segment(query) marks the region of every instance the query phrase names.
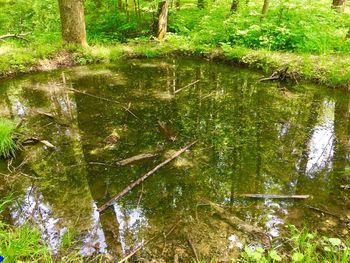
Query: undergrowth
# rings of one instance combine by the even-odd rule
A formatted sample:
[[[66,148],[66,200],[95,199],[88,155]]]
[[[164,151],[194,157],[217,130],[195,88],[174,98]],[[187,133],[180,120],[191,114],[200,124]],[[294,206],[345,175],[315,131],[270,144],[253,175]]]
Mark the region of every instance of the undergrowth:
[[[323,262],[346,263],[350,261],[350,240],[343,241],[338,238],[324,236],[317,232],[311,232],[306,229],[299,231],[295,226],[289,226],[289,232],[287,237],[277,241],[273,248],[268,250],[258,247],[253,248],[246,246],[243,250],[240,258],[237,262],[255,262],[259,263],[286,262],[302,262],[306,263]]]

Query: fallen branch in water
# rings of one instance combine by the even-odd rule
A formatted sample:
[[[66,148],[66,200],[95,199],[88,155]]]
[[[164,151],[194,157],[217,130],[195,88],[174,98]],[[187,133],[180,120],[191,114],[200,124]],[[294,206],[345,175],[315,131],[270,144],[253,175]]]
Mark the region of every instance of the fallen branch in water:
[[[219,217],[225,221],[233,227],[241,231],[249,234],[260,239],[265,246],[269,247],[271,246],[270,239],[269,235],[261,229],[258,227],[252,225],[231,214],[229,214],[221,207],[219,205],[212,202],[208,202],[211,207],[219,216]]]
[[[122,160],[118,161],[116,164],[120,166],[125,166],[134,162],[155,157],[159,154],[156,153],[144,153]]]
[[[290,67],[286,67],[286,68],[273,72],[271,76],[266,78],[263,78],[258,81],[262,82],[268,81],[281,80],[285,80],[288,76],[287,72],[289,68]]]
[[[102,212],[110,206],[114,204],[118,199],[122,197],[126,194],[131,190],[140,184],[156,172],[161,168],[175,159],[195,144],[197,143],[197,140],[196,140],[178,151],[172,156],[158,165],[150,171],[145,174],[137,180],[125,188],[119,193],[112,198],[106,203],[99,208],[98,207],[98,212]]]
[[[48,147],[48,148],[55,149],[56,149],[56,147],[48,141],[46,140],[41,140],[35,137],[32,137],[28,138],[21,142],[22,145],[26,145],[31,144],[41,143]]]
[[[340,216],[338,215],[333,213],[319,208],[309,205],[304,205],[305,207],[310,209],[321,213],[324,214],[332,216],[340,220],[345,220]]]
[[[182,88],[179,89],[174,92],[176,94],[184,89],[188,88],[189,87],[194,85],[200,81],[201,80],[197,80],[187,85]]]
[[[72,88],[68,88],[68,90],[81,94],[83,94],[90,97],[98,99],[105,101],[110,102],[120,105],[124,103],[114,100],[113,100],[106,98],[98,96],[92,94],[77,90],[77,89]],[[132,115],[139,120],[140,120],[130,109],[130,104],[128,107],[122,106],[121,106],[124,110],[128,112]]]
[[[32,33],[30,32],[26,32],[28,33],[12,34],[8,34],[2,35],[0,36],[0,40],[2,40],[8,38],[13,38],[23,40],[27,42],[29,42],[29,40],[24,37],[28,35]]]
[[[284,195],[266,194],[242,194],[237,196],[241,197],[254,198],[260,199],[258,198],[265,199],[306,199],[310,198],[310,195]]]
[[[191,239],[190,238],[190,237],[187,233],[186,237],[188,242],[195,257],[195,262],[198,263],[200,262],[200,260],[196,249]]]

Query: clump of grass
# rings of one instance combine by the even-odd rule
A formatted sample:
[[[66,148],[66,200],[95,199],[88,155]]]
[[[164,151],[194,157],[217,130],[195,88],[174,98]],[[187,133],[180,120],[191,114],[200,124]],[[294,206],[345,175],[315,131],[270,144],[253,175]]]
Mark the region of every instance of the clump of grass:
[[[16,128],[16,124],[12,121],[4,119],[0,119],[0,157],[8,158],[15,155],[16,148],[17,148],[15,143],[12,138],[13,133]]]
[[[17,262],[20,260],[24,260],[27,262],[36,262],[40,260],[43,262],[52,262],[50,253],[45,245],[41,241],[41,236],[40,231],[27,225],[24,225],[20,227],[13,229],[9,226],[1,222],[0,227],[0,252],[1,254],[7,262]]]

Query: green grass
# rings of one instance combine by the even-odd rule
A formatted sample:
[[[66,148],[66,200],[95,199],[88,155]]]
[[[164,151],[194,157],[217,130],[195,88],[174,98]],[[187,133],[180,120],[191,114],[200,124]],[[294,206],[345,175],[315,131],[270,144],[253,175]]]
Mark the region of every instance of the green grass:
[[[41,241],[41,234],[37,229],[32,227],[28,225],[24,225],[20,227],[16,228],[12,228],[1,222],[0,229],[0,254],[5,258],[5,262],[16,262],[20,260],[27,262],[52,262],[50,254],[47,248]]]
[[[12,138],[12,134],[16,128],[16,124],[12,121],[4,119],[0,119],[0,157],[8,158],[15,155],[16,148],[17,148],[15,143]]]

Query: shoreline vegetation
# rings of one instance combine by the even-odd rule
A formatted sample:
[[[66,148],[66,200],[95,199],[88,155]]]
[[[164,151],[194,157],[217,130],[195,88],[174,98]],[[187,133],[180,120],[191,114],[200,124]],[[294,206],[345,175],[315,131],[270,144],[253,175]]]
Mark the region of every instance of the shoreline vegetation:
[[[243,263],[256,262],[260,263],[287,262],[333,262],[346,263],[350,258],[350,239],[344,240],[339,238],[325,236],[318,232],[311,232],[306,229],[299,229],[292,225],[288,225],[285,230],[286,234],[282,237],[274,239],[270,247],[256,246],[250,246],[246,245],[241,248],[239,257],[230,259],[230,262],[239,262]],[[0,255],[5,258],[5,262],[74,262],[115,262],[115,260],[110,254],[94,254],[87,256],[80,255],[80,242],[78,237],[74,230],[67,229],[63,234],[61,238],[61,244],[55,253],[42,240],[39,226],[31,225],[27,223],[17,227],[9,226],[0,219]],[[196,254],[196,258],[193,258],[193,262],[204,263],[219,262],[214,258],[203,258]],[[127,258],[131,258],[134,252],[132,252],[119,262],[129,262]],[[4,209],[8,205],[9,201],[5,201],[0,204],[0,209]]]
[[[5,79],[27,73],[42,72],[82,65],[120,62],[125,59],[182,56],[202,58],[210,60],[220,61],[263,71],[266,75],[270,75],[275,72],[282,71],[286,72],[286,78],[291,79],[296,82],[305,80],[315,82],[333,88],[350,89],[350,57],[342,54],[328,54],[320,55],[295,53],[291,52],[271,51],[262,49],[256,50],[244,47],[224,45],[223,43],[221,47],[214,47],[205,45],[199,46],[194,46],[184,37],[173,35],[169,35],[165,41],[144,41],[134,40],[126,44],[106,45],[97,45],[84,48],[73,45],[64,46],[60,45],[45,46],[45,48],[35,47],[22,48],[0,47],[0,79]]]

